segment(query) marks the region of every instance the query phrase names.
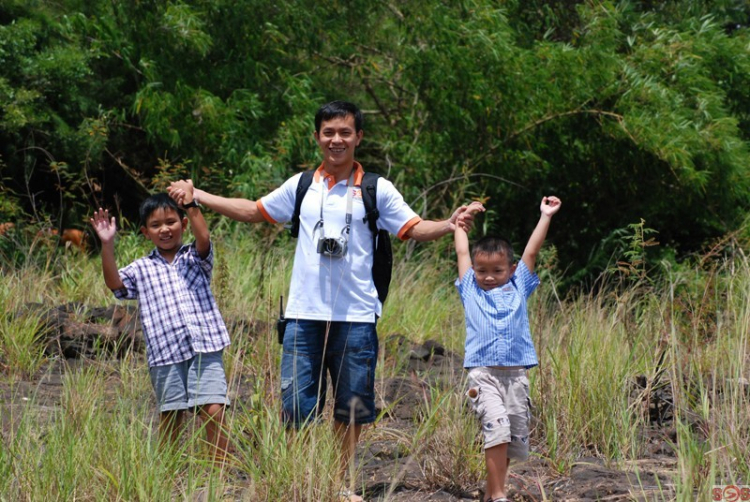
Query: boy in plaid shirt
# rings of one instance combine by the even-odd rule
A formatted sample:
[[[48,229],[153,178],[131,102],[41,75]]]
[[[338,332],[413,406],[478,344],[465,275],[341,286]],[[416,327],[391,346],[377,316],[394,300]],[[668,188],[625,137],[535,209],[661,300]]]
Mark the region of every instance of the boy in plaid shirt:
[[[188,182],[188,189],[174,200],[166,194],[158,194],[145,199],[140,207],[141,231],[156,247],[151,253],[118,270],[114,252],[116,220],[100,208],[90,221],[102,244],[102,266],[105,283],[118,299],[137,299],[146,343],[149,369],[160,412],[160,430],[162,441],[177,439],[185,410],[197,408],[206,424],[207,438],[214,460],[224,459],[228,441],[224,429],[224,409],[229,403],[222,357],[223,349],[230,344],[228,333],[210,289],[213,255],[209,231],[199,206],[193,199],[192,182]],[[189,220],[195,239],[192,244],[183,245],[182,237]]]

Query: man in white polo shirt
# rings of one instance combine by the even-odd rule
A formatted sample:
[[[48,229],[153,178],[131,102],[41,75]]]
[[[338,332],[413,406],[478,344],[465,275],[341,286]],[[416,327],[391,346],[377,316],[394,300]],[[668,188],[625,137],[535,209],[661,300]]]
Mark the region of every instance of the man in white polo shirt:
[[[320,148],[323,159],[303,200],[300,211],[300,226],[285,317],[289,320],[284,334],[281,379],[284,416],[288,423],[296,427],[316,417],[324,406],[327,374],[333,383],[335,429],[343,441],[342,464],[346,465],[354,450],[363,425],[375,421],[374,377],[378,351],[376,324],[382,308],[372,277],[373,237],[366,221],[361,189],[364,168],[354,160],[355,150],[363,138],[362,113],[353,103],[335,101],[322,106],[316,114],[314,136]],[[447,221],[422,220],[405,202],[402,196],[389,181],[379,177],[377,187],[378,227],[405,240],[430,241],[451,233],[460,216],[462,226],[471,225],[471,214],[459,207]],[[224,198],[196,189],[193,197],[204,206],[238,221],[280,223],[292,220],[300,173],[290,178],[280,187],[257,201],[237,198]],[[173,182],[169,192],[182,189],[182,182]],[[349,500],[360,500],[355,494],[347,493]]]

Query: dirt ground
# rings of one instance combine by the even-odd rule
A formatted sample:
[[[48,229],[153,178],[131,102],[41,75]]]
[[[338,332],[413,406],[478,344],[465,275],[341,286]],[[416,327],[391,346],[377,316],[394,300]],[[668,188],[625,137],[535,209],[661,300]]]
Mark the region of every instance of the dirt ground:
[[[534,455],[535,446],[532,441],[532,456],[527,462],[511,464],[509,480],[509,499],[517,501],[640,501],[674,499],[673,482],[677,467],[677,460],[671,447],[676,438],[668,414],[657,406],[655,412],[658,425],[641,432],[648,454],[642,459],[608,466],[600,457],[579,458],[563,476],[538,455]],[[368,501],[414,502],[419,501],[439,501],[450,502],[483,500],[484,480],[477,480],[476,485],[460,490],[448,488],[431,489],[417,461],[404,454],[402,447],[391,439],[376,439],[387,435],[370,434],[375,438],[359,445],[357,458],[362,476],[359,486],[366,486],[365,495]],[[462,371],[460,358],[431,341],[415,346],[403,337],[395,335],[382,340],[387,357],[397,357],[407,361],[400,375],[380,381],[376,390],[382,405],[390,405],[390,413],[377,426],[402,432],[408,438],[416,429],[413,413],[424,397],[418,382]],[[34,413],[42,421],[60,407],[62,394],[62,379],[65,372],[87,364],[108,364],[80,354],[66,358],[58,353],[35,378],[15,383],[12,387],[0,379],[0,413],[3,437],[7,438],[12,431],[11,416],[17,419],[26,412]],[[241,473],[236,480],[229,480],[237,489],[228,498],[243,499]],[[231,396],[236,403],[249,398],[244,394]],[[117,372],[112,371],[110,378],[117,379]]]
[[[561,475],[543,460],[532,455],[529,461],[511,465],[509,499],[517,501],[638,501],[673,499],[673,478],[677,462],[669,446],[669,428],[646,431],[643,439],[649,443],[651,454],[644,458],[617,466],[608,466],[599,458],[582,458],[575,462],[567,475]],[[484,480],[464,491],[429,489],[419,465],[411,458],[403,455],[402,448],[393,440],[372,440],[358,449],[358,460],[362,474],[361,486],[366,486],[367,500],[402,502],[431,501],[457,502],[482,500]],[[75,360],[50,362],[57,368],[47,368],[42,379],[17,382],[13,389],[6,383],[0,384],[0,413],[3,436],[7,438],[11,428],[10,417],[18,417],[31,406],[41,419],[53,413],[59,406],[62,393],[62,377],[64,369],[89,364],[91,360]],[[393,416],[383,420],[379,426],[402,431],[407,434],[416,429],[413,420]],[[414,405],[407,397],[401,396],[405,410]],[[385,384],[393,386],[403,383],[388,380]],[[239,489],[233,496],[242,498],[243,489]],[[242,480],[238,478],[236,486],[242,486]],[[400,414],[397,408],[393,415]]]

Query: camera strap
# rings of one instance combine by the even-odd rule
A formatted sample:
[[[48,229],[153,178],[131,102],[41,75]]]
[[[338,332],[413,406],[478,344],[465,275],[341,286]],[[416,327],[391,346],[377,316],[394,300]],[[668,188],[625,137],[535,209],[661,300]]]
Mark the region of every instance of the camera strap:
[[[352,218],[353,204],[353,194],[355,189],[354,182],[354,168],[347,183],[347,187],[346,224],[341,233],[342,235],[346,234],[347,238],[350,232]],[[320,229],[322,237],[325,237],[323,212],[324,206],[324,199],[328,196],[325,187],[321,190],[320,205],[320,218],[313,229],[312,236],[314,242],[316,232]]]

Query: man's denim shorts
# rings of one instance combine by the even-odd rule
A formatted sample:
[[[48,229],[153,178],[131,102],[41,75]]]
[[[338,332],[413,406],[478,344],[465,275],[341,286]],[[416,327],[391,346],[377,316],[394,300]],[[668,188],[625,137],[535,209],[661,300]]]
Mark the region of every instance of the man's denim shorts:
[[[319,415],[325,404],[328,374],[331,379],[334,396],[334,419],[340,422],[362,424],[373,423],[376,418],[374,392],[375,373],[378,351],[378,342],[375,323],[335,322],[289,319],[284,336],[281,375],[281,388],[284,419],[296,428]]]
[[[508,442],[507,457],[519,460],[527,460],[529,453],[529,425],[531,417],[531,405],[529,397],[529,383],[525,369],[514,369],[495,367],[476,367],[469,370],[467,397],[474,411],[481,422],[485,449]]]
[[[152,383],[160,412],[191,409],[208,404],[230,404],[227,395],[227,383],[222,360],[223,350],[207,353],[198,353],[192,358],[179,363],[149,368]]]

